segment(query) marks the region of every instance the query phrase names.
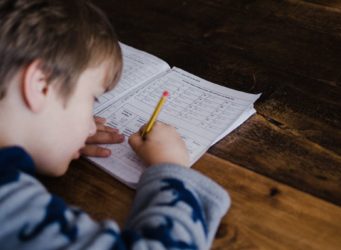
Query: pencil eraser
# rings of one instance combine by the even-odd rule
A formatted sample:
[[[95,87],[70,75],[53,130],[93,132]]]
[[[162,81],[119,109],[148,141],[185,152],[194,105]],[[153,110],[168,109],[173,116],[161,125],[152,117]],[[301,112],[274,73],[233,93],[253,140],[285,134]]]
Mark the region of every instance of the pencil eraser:
[[[169,96],[169,92],[168,91],[164,91],[163,93],[163,97],[168,97]]]

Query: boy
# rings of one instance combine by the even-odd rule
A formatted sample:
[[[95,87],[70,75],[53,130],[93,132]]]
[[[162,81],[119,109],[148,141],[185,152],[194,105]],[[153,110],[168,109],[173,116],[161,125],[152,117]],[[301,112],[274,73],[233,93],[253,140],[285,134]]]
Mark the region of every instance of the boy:
[[[78,158],[87,137],[95,135],[96,125],[92,116],[92,107],[95,98],[116,84],[120,76],[122,65],[121,52],[115,35],[108,21],[101,11],[88,2],[77,0],[0,0],[0,164],[0,219],[1,223],[0,240],[1,249],[189,249],[209,249],[219,222],[229,206],[229,199],[225,191],[209,179],[188,168],[188,155],[183,141],[172,127],[157,123],[144,141],[138,132],[129,138],[129,142],[138,155],[150,165],[141,178],[130,217],[124,230],[120,231],[115,222],[111,221],[95,222],[84,212],[68,206],[59,198],[47,192],[35,177],[35,172],[56,176],[64,174],[71,160]],[[103,122],[98,122],[99,127],[103,127]],[[81,152],[93,152],[85,149]]]

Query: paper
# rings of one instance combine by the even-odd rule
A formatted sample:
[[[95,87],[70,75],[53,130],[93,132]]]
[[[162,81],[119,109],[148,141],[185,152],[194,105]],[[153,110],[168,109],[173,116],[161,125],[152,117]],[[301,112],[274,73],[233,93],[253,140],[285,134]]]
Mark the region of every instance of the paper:
[[[135,89],[164,72],[170,69],[170,66],[165,62],[159,58],[145,52],[135,49],[124,44],[120,43],[121,48],[124,59],[123,62],[123,70],[122,74],[121,79],[118,84],[114,89],[107,93],[99,97],[99,102],[95,104],[95,113],[99,112],[102,108],[107,106],[114,102],[119,98],[123,96],[129,92]]]
[[[170,95],[159,116],[158,120],[171,125],[175,127],[185,141],[190,157],[191,166],[212,145],[236,128],[255,112],[253,104],[260,95],[249,94],[217,85],[175,67],[171,69],[165,67],[166,71],[158,72],[148,80],[134,88],[128,93],[111,101],[110,105],[103,106],[96,114],[107,119],[107,123],[111,126],[117,128],[127,137],[138,130],[143,125],[147,123],[153,111],[163,92],[167,90]],[[112,150],[112,156],[108,158],[89,158],[102,168],[129,186],[134,187],[145,167],[142,162],[129,146],[127,141],[121,144],[104,145]],[[133,80],[127,80],[127,74],[123,74],[122,85]],[[131,62],[124,55],[126,68]],[[148,74],[144,74],[140,80],[145,80]],[[149,62],[141,65],[149,64]]]

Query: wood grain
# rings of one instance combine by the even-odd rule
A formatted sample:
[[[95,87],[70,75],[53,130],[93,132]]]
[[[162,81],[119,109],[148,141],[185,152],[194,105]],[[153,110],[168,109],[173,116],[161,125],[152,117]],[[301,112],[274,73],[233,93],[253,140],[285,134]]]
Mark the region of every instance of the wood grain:
[[[305,0],[305,2],[310,3],[321,5],[327,8],[331,11],[334,11],[339,12],[341,9],[341,2],[338,0]]]
[[[339,249],[341,242],[340,231],[341,233],[341,208],[285,185],[262,176],[231,163],[220,159],[210,154],[206,154],[194,167],[196,169],[215,180],[229,191],[232,199],[232,206],[227,216],[223,219],[218,232],[212,249],[322,249]]]
[[[341,72],[337,66],[341,64],[341,14],[338,1],[274,1],[268,0],[242,1],[222,0],[152,1],[107,1],[101,0],[95,2],[105,10],[114,25],[122,41],[163,58],[171,65],[175,65],[216,83],[241,90],[256,93],[263,92],[262,98],[256,103],[258,116],[244,128],[245,133],[233,133],[211,149],[210,153],[277,180],[337,204],[341,204],[341,124],[340,90]]]
[[[282,1],[262,0],[182,0],[144,1],[122,0],[96,0],[96,4],[104,10],[115,27],[121,41],[160,57],[170,64],[222,85],[254,93],[263,93],[256,105],[257,113],[231,134],[215,145],[193,167],[216,181],[229,191],[232,198],[232,206],[227,216],[223,219],[211,249],[340,249],[341,243],[341,135],[341,70],[341,2],[336,0],[286,0]],[[64,177],[56,179],[41,178],[48,188],[71,203],[81,207],[98,220],[113,218],[122,226],[128,217],[135,192],[87,162],[82,160],[73,162],[70,170]]]
[[[222,221],[216,235],[212,249],[301,249],[338,249],[341,244],[340,234],[341,230],[341,208],[285,185],[221,159],[206,153],[193,168],[212,178],[228,191],[232,199],[232,205],[229,212]],[[50,191],[60,195],[70,203],[81,207],[97,220],[115,219],[122,228],[128,216],[134,195],[134,191],[126,187],[99,169],[84,161],[74,162],[70,170],[64,177],[56,179],[43,178],[42,180]]]

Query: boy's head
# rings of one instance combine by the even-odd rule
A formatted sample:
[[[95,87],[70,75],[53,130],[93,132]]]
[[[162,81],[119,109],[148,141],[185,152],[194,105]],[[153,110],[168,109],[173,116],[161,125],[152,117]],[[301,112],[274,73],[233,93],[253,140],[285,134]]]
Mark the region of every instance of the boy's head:
[[[119,78],[122,67],[122,57],[116,36],[111,25],[103,13],[88,1],[84,0],[0,0],[0,7],[0,130],[0,146],[19,145],[29,151],[41,172],[54,175],[59,175],[65,172],[70,160],[77,157],[77,152],[84,144],[85,140],[90,134],[95,132],[95,127],[92,116],[93,99],[115,85]]]

